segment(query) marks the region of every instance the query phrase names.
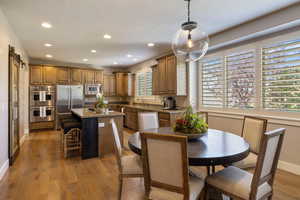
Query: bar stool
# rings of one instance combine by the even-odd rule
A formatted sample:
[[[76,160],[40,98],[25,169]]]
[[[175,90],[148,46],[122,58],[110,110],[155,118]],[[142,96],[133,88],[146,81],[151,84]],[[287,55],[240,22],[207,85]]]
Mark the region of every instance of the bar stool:
[[[62,146],[64,153],[65,157],[67,157],[67,152],[70,150],[75,150],[80,149],[81,145],[81,124],[79,121],[75,120],[71,120],[67,119],[69,120],[63,120],[61,124],[62,129],[61,134],[61,140]]]
[[[81,151],[81,130],[78,128],[73,128],[70,130],[65,134],[64,135],[64,157],[67,158],[68,154],[69,150],[70,151],[78,150]]]

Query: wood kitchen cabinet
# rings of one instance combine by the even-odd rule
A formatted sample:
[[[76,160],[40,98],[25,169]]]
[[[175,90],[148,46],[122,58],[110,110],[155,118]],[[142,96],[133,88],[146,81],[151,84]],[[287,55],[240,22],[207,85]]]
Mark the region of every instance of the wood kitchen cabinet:
[[[56,84],[56,67],[45,66],[43,69],[43,83],[46,84],[53,85],[51,84]]]
[[[116,95],[119,96],[132,96],[133,94],[132,89],[133,91],[134,86],[133,77],[133,75],[129,73],[122,73],[118,72],[117,74],[116,72]]]
[[[170,55],[157,59],[158,63],[157,66],[153,66],[152,69],[152,81],[153,79],[152,87],[153,95],[160,95],[181,96],[186,96],[187,94],[187,75],[186,64],[183,62],[178,62],[176,57],[174,55]]]
[[[160,59],[158,59],[158,77],[159,75],[158,88],[159,94],[163,94],[167,93],[167,82],[166,65],[166,58],[164,57]]]
[[[83,79],[82,70],[80,69],[72,68],[71,71],[71,77],[70,82],[73,84],[81,84],[83,83]]]
[[[95,72],[90,70],[84,70],[84,80],[85,84],[94,84],[95,82]]]
[[[155,95],[159,95],[159,81],[160,77],[159,79],[158,65],[154,65],[156,66],[152,66],[152,94]]]
[[[139,129],[138,122],[138,113],[141,112],[157,112],[157,110],[144,109],[140,108],[130,107],[125,106],[124,112],[125,114],[125,125],[126,127],[134,130],[138,130]],[[182,114],[184,111],[180,112],[172,113],[162,112],[158,112],[159,127],[170,127],[174,126],[177,119],[182,116]]]
[[[103,77],[104,79],[103,75],[103,71],[95,71],[94,74],[95,79],[94,80],[95,84],[103,84]]]
[[[43,66],[31,66],[30,69],[30,83],[33,84],[43,84]]]
[[[103,82],[104,90],[104,96],[116,96],[116,78],[114,74],[105,74],[104,77],[104,84]]]
[[[177,76],[176,66],[177,62],[176,61],[176,57],[173,55],[171,56],[166,57],[166,84],[167,90],[166,88],[167,93],[172,94],[176,94]]]
[[[57,67],[56,70],[56,80],[57,84],[69,84],[70,82],[70,69],[65,67]]]

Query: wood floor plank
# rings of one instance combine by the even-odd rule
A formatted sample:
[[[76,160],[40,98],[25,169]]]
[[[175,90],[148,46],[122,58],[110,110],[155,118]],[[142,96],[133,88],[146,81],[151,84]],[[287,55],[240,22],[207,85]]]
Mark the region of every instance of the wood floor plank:
[[[82,160],[78,157],[64,159],[60,145],[58,132],[54,131],[49,131],[45,132],[38,132],[30,134],[22,146],[20,154],[16,161],[14,166],[10,168],[8,172],[0,183],[0,200],[95,200],[117,200],[117,186],[118,182],[116,161],[113,155],[105,157],[102,159],[95,158],[95,159]],[[300,200],[300,177],[283,171],[278,170],[275,180],[274,189],[274,200]],[[142,200],[144,192],[143,179],[139,178],[129,179],[124,181],[123,200]],[[128,131],[129,135],[133,131]],[[127,144],[127,140],[123,143]],[[127,136],[123,138],[128,138],[128,134]]]

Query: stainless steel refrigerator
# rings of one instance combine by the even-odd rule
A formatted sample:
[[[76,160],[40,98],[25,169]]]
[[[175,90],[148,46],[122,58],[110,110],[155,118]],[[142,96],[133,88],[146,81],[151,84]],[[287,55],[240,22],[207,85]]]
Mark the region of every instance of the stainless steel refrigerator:
[[[56,110],[57,114],[70,113],[72,108],[83,108],[84,104],[84,99],[83,86],[81,85],[57,85],[57,89],[56,91],[57,95],[56,104]]]

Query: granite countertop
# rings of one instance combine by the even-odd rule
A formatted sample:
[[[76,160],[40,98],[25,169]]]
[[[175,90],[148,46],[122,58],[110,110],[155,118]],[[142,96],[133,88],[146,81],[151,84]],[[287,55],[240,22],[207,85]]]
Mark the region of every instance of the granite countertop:
[[[92,111],[87,108],[80,108],[76,109],[71,109],[72,113],[73,113],[79,117],[82,118],[100,118],[111,117],[124,116],[124,113],[116,112],[113,111],[112,113],[111,110],[108,114],[102,113],[97,113],[94,111]]]
[[[166,113],[175,114],[179,113],[183,113],[185,110],[184,108],[180,108],[177,110],[166,110],[161,107],[163,106],[147,105],[135,105],[137,104],[132,105],[124,104],[115,104],[113,105],[118,105],[129,108],[141,109],[142,110],[152,111]]]

